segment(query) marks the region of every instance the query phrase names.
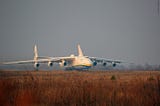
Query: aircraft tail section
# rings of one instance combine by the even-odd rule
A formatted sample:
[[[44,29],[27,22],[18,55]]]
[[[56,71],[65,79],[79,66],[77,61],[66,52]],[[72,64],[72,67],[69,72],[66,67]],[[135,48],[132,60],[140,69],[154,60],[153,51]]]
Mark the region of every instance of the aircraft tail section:
[[[78,56],[84,56],[81,48],[79,44],[78,45]]]
[[[34,61],[37,61],[38,59],[38,52],[36,44],[34,47]]]

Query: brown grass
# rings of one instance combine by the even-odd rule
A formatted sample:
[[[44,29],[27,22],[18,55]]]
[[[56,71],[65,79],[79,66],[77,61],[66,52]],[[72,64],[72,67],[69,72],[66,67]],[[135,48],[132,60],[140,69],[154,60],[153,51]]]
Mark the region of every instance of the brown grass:
[[[160,106],[160,71],[90,71],[85,72],[73,71],[37,71],[39,72],[31,71],[0,71],[0,106],[8,106],[12,105],[19,106],[30,106],[34,105],[43,106],[65,106],[63,105],[72,106]],[[114,80],[112,79],[113,75],[115,78]]]

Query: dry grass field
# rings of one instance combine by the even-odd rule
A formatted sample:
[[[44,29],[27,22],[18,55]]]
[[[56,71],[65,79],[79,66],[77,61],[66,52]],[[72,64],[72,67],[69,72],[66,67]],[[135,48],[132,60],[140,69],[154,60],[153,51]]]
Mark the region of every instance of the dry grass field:
[[[84,72],[80,71],[0,71],[0,106],[66,106],[124,106],[160,106],[160,71],[116,71],[88,71]]]

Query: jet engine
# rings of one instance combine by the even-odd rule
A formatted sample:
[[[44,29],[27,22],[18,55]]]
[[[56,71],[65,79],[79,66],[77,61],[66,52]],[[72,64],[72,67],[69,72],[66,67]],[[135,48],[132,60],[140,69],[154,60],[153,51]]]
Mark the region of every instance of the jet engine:
[[[36,68],[37,68],[41,65],[39,63],[35,63],[34,66]]]
[[[97,64],[97,62],[95,60],[93,63],[93,66],[96,66]]]
[[[112,66],[115,67],[116,67],[116,63],[112,63]]]
[[[65,61],[63,61],[59,63],[61,67],[62,66],[66,66],[67,64],[67,62]]]
[[[48,64],[49,67],[52,67],[53,65],[53,63],[49,61]]]
[[[105,62],[104,61],[103,66],[106,66],[108,64]]]

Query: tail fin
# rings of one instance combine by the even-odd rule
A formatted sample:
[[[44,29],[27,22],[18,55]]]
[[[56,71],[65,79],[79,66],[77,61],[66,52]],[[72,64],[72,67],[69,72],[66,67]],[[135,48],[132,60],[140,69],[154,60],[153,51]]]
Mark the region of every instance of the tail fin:
[[[38,57],[38,52],[36,44],[34,47],[34,61],[37,61]]]
[[[84,56],[81,48],[79,44],[78,45],[78,56]]]

